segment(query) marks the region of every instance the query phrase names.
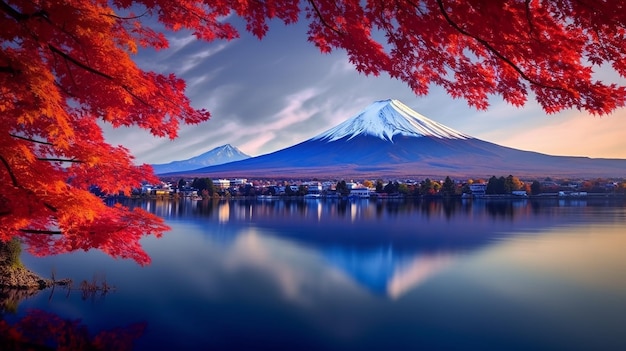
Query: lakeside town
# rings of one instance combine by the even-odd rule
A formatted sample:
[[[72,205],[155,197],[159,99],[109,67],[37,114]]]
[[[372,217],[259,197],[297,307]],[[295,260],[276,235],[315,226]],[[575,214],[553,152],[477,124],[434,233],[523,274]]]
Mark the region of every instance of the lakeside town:
[[[251,180],[243,178],[225,179],[198,178],[162,179],[160,184],[143,184],[142,188],[133,190],[132,197],[147,197],[172,198],[187,197],[195,199],[218,198],[248,198],[252,197],[263,200],[297,197],[308,199],[326,198],[331,199],[347,199],[370,198],[385,199],[408,198],[497,198],[617,196],[626,196],[626,179],[553,179],[548,177],[540,180],[522,180],[515,176],[510,175],[483,179],[456,180],[448,177],[440,181],[428,178],[421,180],[339,180],[275,180],[259,179]]]

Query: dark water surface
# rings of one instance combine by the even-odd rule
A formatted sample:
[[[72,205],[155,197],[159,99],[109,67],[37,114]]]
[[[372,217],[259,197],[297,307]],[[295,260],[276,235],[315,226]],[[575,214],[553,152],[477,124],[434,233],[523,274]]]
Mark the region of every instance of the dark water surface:
[[[148,238],[142,241],[153,262],[145,268],[130,261],[115,260],[98,251],[39,258],[23,254],[25,265],[43,276],[71,277],[76,281],[102,276],[117,289],[103,296],[82,297],[79,292],[45,291],[20,303],[15,314],[4,316],[8,322],[20,319],[33,309],[44,310],[63,319],[79,320],[94,334],[107,330],[142,327],[133,347],[137,350],[286,350],[626,350],[626,207],[622,202],[541,200],[452,202],[380,202],[363,200],[348,202],[315,200],[262,202],[253,200],[228,202],[156,201],[135,204],[164,217],[173,230],[160,239]]]

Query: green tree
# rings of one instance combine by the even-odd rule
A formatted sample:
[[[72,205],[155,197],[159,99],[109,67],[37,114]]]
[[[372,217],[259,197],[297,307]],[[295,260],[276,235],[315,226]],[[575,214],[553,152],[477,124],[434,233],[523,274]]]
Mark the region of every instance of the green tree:
[[[375,191],[378,193],[382,193],[384,190],[384,185],[382,180],[380,179],[379,178],[376,182],[375,187]]]
[[[206,184],[204,180],[204,178],[194,178],[191,184],[191,186],[199,191],[206,189]]]
[[[389,183],[383,188],[383,192],[390,194],[397,193],[398,191],[399,184],[396,180],[395,182],[389,181]]]
[[[437,191],[436,185],[435,187],[436,182],[434,182],[428,178],[427,178],[420,182],[419,191],[420,195],[434,195]]]
[[[211,179],[210,178],[206,178],[206,186],[209,193],[209,196],[212,196],[218,193],[218,190]]]
[[[488,185],[487,183],[486,193],[489,194],[505,194],[507,193],[506,188],[506,179],[502,176],[498,178],[496,176],[492,176],[489,180]]]
[[[212,179],[208,178],[194,178],[192,182],[191,187],[197,189],[200,194],[206,194],[206,196],[213,196],[216,192],[217,194],[217,190],[214,185]]]
[[[305,185],[299,185],[297,193],[297,195],[302,196],[306,195],[308,192],[308,187]]]
[[[21,253],[21,244],[19,238],[15,237],[7,242],[0,241],[0,265],[16,269],[23,267],[22,263],[20,259]]]
[[[505,179],[504,189],[505,193],[511,193],[512,191],[516,191],[522,189],[523,185],[523,182],[517,177],[510,175],[508,175]]]
[[[345,181],[346,180],[342,180],[338,182],[336,186],[336,191],[342,196],[346,196],[350,194],[350,189],[348,189],[348,187]]]
[[[531,194],[533,195],[537,195],[541,193],[542,191],[542,187],[540,182],[536,180],[534,181],[533,181],[530,188],[531,188]]]
[[[449,176],[448,175],[445,179],[441,189],[441,192],[443,196],[451,196],[455,195],[456,191],[456,186]]]
[[[435,193],[436,194],[440,192],[441,188],[441,186],[442,186],[440,182],[434,181],[433,184],[433,190]]]
[[[403,183],[402,183],[398,185],[397,192],[404,195],[408,195],[410,192],[410,190],[407,184]]]
[[[472,192],[470,186],[475,183],[474,182],[472,179],[470,179],[464,184],[463,185],[461,191],[462,194],[471,194]]]
[[[295,193],[292,189],[290,185],[285,185],[285,195],[288,196],[294,196],[295,194]]]

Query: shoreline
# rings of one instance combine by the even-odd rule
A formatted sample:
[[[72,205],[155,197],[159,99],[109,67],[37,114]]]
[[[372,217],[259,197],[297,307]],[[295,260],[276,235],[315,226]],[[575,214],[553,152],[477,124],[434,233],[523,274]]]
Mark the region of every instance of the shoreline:
[[[24,267],[14,267],[6,264],[6,260],[0,263],[0,313],[9,312],[15,312],[22,301],[38,294],[44,290],[58,286],[65,286],[71,283],[70,279],[65,279],[57,281],[50,279],[44,278]]]
[[[64,285],[68,284],[69,280],[61,280],[57,281],[50,279],[41,277],[32,271],[24,267],[13,267],[2,264],[0,266],[0,288],[5,289],[28,290],[35,290],[39,291],[57,285]]]
[[[66,279],[59,280],[43,278],[23,265],[19,258],[21,251],[21,245],[17,239],[5,243],[0,241],[0,289],[32,290],[39,291],[57,285],[67,285],[70,281]]]
[[[584,200],[588,199],[593,200],[601,199],[614,200],[626,200],[626,194],[622,193],[587,193],[587,195],[558,195],[558,193],[540,193],[542,194],[524,196],[507,194],[497,194],[470,196],[464,197],[460,194],[456,194],[451,196],[429,195],[400,195],[372,194],[368,197],[354,197],[346,196],[340,197],[322,195],[312,200],[359,200],[363,199],[378,200],[485,200]],[[237,195],[213,196],[204,198],[200,197],[163,195],[119,196],[111,196],[103,198],[112,201],[121,200],[174,200],[174,201],[186,199],[196,201],[219,200],[264,200],[268,199],[275,200],[311,200],[302,195],[260,195]]]

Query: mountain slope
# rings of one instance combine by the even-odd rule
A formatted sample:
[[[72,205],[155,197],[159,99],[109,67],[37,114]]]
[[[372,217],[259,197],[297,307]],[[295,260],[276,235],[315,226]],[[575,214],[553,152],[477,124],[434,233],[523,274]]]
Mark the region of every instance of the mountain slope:
[[[360,113],[335,127],[304,142],[272,153],[227,164],[198,169],[190,173],[221,177],[318,177],[322,178],[369,177],[443,177],[447,176],[468,177],[488,177],[492,175],[545,176],[623,177],[626,173],[626,160],[554,156],[509,148],[481,140],[454,130],[418,114],[397,100],[376,101]]]
[[[202,154],[185,160],[175,161],[164,164],[153,164],[154,172],[157,174],[188,171],[204,167],[232,162],[246,159],[251,157],[235,147],[228,144],[213,149]]]
[[[348,140],[357,136],[370,135],[389,141],[393,141],[393,137],[397,135],[413,137],[420,137],[425,136],[446,139],[465,139],[470,137],[419,114],[397,100],[383,100],[375,102],[363,111],[354,117],[323,133],[313,138],[312,140],[335,141],[348,137]]]

